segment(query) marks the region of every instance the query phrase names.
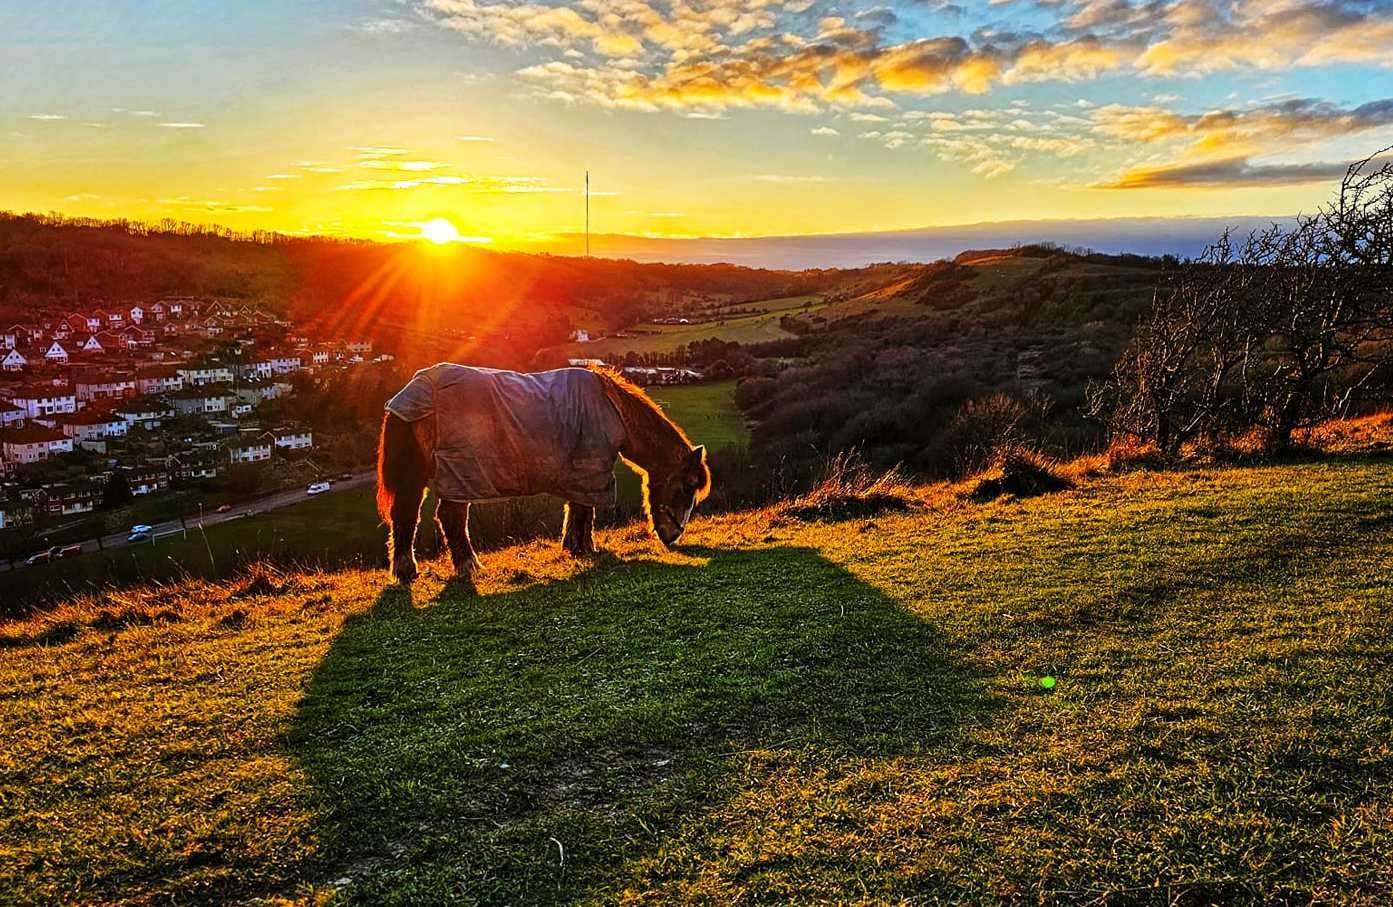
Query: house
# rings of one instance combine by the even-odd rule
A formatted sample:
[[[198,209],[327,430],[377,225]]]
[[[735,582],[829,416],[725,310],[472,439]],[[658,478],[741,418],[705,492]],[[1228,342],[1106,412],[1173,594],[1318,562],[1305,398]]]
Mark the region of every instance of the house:
[[[156,302],[149,307],[148,312],[149,316],[156,322],[164,322],[168,316],[168,307],[162,302]]]
[[[174,366],[150,366],[138,370],[136,374],[137,391],[143,395],[161,394],[181,391],[184,387],[184,378]]]
[[[125,328],[126,323],[125,314],[120,310],[115,309],[111,310],[99,310],[94,317],[101,318],[101,325],[115,329]]]
[[[44,461],[52,457],[73,451],[73,440],[60,431],[41,426],[25,426],[27,427],[0,431],[0,456],[6,463],[17,464],[27,464]]]
[[[16,372],[24,370],[28,363],[27,359],[18,349],[9,349],[0,361],[0,369],[11,372]]]
[[[55,428],[73,441],[76,446],[102,453],[106,452],[106,440],[125,437],[130,425],[120,416],[111,412],[100,412],[90,408],[74,414],[64,414],[51,417],[56,423]]]
[[[175,367],[177,372],[182,377],[185,384],[198,386],[212,384],[229,384],[233,382],[234,376],[231,367],[217,363],[206,363],[190,364]]]
[[[145,315],[145,310],[138,304],[133,306],[128,310],[128,314],[130,322],[135,324],[139,324],[143,322]]]
[[[103,326],[102,320],[98,317],[75,313],[70,313],[59,324],[65,325],[69,334],[92,334],[98,332]]]
[[[204,415],[228,412],[230,403],[235,398],[221,390],[203,390],[190,388],[169,396],[170,401],[178,415]]]
[[[86,402],[107,399],[122,399],[136,396],[138,392],[137,381],[133,375],[98,374],[89,375],[75,379],[74,386],[76,396],[79,401]]]
[[[68,351],[56,340],[49,345],[44,354],[44,358],[51,363],[64,364],[68,363]]]
[[[11,328],[0,334],[0,349],[7,350],[15,350],[21,341],[20,336],[15,328]]]
[[[603,367],[607,364],[602,359],[588,358],[573,358],[567,360],[568,364],[573,367]]]
[[[590,337],[589,332],[585,329],[574,329],[569,338],[571,342],[586,343],[590,342]]]
[[[312,365],[319,366],[325,365],[329,363],[333,357],[333,353],[330,350],[322,348],[315,348],[311,353],[311,361]]]
[[[299,370],[302,366],[302,357],[297,353],[276,353],[269,358],[273,374],[280,375]]]
[[[77,411],[77,400],[74,392],[65,386],[33,384],[14,389],[9,398],[12,404],[25,410],[27,420],[58,413],[72,413]]]
[[[229,441],[225,448],[228,453],[230,464],[238,465],[262,462],[270,460],[272,452],[272,442],[266,436],[254,438],[246,438]]]
[[[253,404],[243,401],[239,399],[231,405],[230,414],[237,418],[249,415],[253,412],[255,408]]]
[[[82,483],[57,483],[44,486],[37,502],[42,509],[53,515],[71,515],[92,512],[101,501],[101,492],[94,483],[84,482]]]
[[[365,355],[372,352],[373,345],[371,340],[358,340],[354,341],[349,341],[346,345],[347,350],[351,353],[356,353]]]
[[[69,348],[74,353],[100,354],[104,352],[106,348],[96,335],[75,335]]]
[[[28,414],[24,408],[4,400],[0,400],[0,429],[17,427],[23,424]]]
[[[170,483],[170,474],[168,470],[155,463],[148,463],[139,466],[131,467],[122,467],[121,471],[125,478],[133,496],[138,496],[148,495],[167,488]]]
[[[217,478],[220,459],[214,451],[186,451],[169,457],[168,468],[171,476],[183,482]]]
[[[273,374],[273,368],[270,360],[258,360],[239,364],[237,370],[239,377],[244,379],[261,380],[270,379]]]
[[[313,448],[313,435],[311,430],[303,427],[289,426],[281,426],[264,433],[263,437],[270,439],[277,450],[284,452],[289,451],[307,450]]]
[[[148,347],[154,344],[157,335],[154,330],[131,324],[120,333],[123,343],[127,347]]]
[[[112,412],[127,422],[128,427],[138,427],[148,430],[159,428],[165,421],[172,420],[175,415],[175,409],[169,402],[151,397],[136,397],[123,402],[113,407]]]

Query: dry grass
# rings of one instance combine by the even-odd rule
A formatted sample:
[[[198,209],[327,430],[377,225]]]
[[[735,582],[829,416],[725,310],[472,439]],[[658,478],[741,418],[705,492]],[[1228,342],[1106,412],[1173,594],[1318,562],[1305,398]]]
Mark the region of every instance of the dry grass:
[[[857,452],[838,453],[826,463],[819,478],[811,490],[782,506],[782,512],[793,519],[813,520],[843,520],[911,509],[923,500],[919,489],[898,467],[879,471],[871,468]]]
[[[1060,464],[1034,451],[1017,447],[1002,454],[992,467],[964,483],[964,496],[978,502],[985,502],[1001,498],[1026,498],[1071,489],[1076,484],[1062,473]]]

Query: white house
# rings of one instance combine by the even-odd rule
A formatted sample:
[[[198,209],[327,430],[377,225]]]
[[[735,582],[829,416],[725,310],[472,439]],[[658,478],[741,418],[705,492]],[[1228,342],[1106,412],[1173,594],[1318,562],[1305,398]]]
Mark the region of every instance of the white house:
[[[19,334],[12,328],[0,334],[0,349],[9,350],[14,350],[19,344]]]
[[[271,368],[273,373],[278,375],[285,374],[298,370],[302,367],[302,357],[298,354],[275,354],[270,359]]]
[[[12,393],[10,400],[16,406],[24,409],[28,420],[48,415],[63,413],[73,413],[77,411],[77,402],[75,394],[69,389],[48,385],[36,384],[17,389]]]
[[[163,422],[172,419],[175,414],[175,408],[168,402],[148,397],[139,397],[122,403],[113,408],[113,413],[126,421],[129,427],[139,427],[149,430],[159,428]]]
[[[27,417],[27,411],[23,408],[7,401],[0,399],[0,429],[4,428],[17,427],[23,423]]]
[[[226,413],[229,408],[230,395],[220,392],[204,392],[192,390],[187,390],[171,397],[172,404],[179,415],[204,415],[220,413]]]
[[[168,308],[163,302],[157,302],[150,306],[148,312],[155,322],[164,322],[168,316]]]
[[[177,369],[171,366],[153,366],[139,369],[136,374],[137,391],[143,395],[150,395],[177,392],[184,389],[184,379]]]
[[[371,340],[356,340],[354,341],[349,341],[346,345],[347,350],[354,353],[367,354],[372,352],[373,344]]]
[[[220,383],[231,383],[234,377],[231,367],[216,363],[202,363],[185,365],[176,367],[176,372],[182,377],[185,384],[196,385],[202,385]]]
[[[86,377],[75,379],[74,386],[78,401],[88,402],[104,399],[120,399],[137,396],[137,382],[134,376],[104,375],[91,375]]]
[[[105,440],[123,437],[128,433],[129,425],[121,416],[114,413],[100,413],[89,409],[81,412],[57,417],[57,429],[79,446],[105,453]]]
[[[145,315],[145,311],[143,307],[139,305],[134,305],[129,310],[129,317],[131,322],[138,324],[143,322]]]
[[[0,361],[0,369],[11,372],[15,372],[22,371],[27,365],[28,361],[26,357],[16,349],[10,349]]]
[[[229,442],[227,448],[230,463],[234,465],[254,463],[267,461],[271,458],[272,450],[272,444],[269,439],[263,437],[252,439],[243,439]]]
[[[73,440],[61,432],[39,426],[29,426],[23,428],[0,431],[0,454],[6,463],[17,464],[28,464],[42,461],[63,453],[73,452]]]
[[[50,362],[64,364],[68,361],[68,353],[64,347],[56,340],[49,345],[43,357]]]
[[[267,432],[262,436],[271,439],[277,449],[285,451],[311,449],[313,445],[313,435],[311,430],[307,428],[290,426],[282,426]]]
[[[240,376],[245,379],[270,379],[273,374],[272,363],[268,360],[258,360],[239,364],[237,368]]]

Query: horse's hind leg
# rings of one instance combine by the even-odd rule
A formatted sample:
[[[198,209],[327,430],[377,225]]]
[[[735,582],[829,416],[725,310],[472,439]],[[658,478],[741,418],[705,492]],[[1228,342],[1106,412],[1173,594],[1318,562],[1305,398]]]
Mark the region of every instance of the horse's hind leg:
[[[576,556],[594,554],[596,550],[594,535],[595,507],[568,503],[566,507],[562,544],[564,549]]]
[[[436,509],[436,519],[446,540],[451,556],[453,567],[457,575],[466,575],[479,568],[480,564],[471,542],[468,531],[469,503],[440,500]]]

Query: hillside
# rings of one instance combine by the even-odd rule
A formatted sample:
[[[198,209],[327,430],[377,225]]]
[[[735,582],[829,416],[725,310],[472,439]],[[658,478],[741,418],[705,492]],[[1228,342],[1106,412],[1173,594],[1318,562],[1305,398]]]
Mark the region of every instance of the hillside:
[[[411,594],[385,586],[380,571],[272,575],[223,586],[190,582],[75,603],[0,630],[0,902],[135,902],[338,897],[357,902],[607,903],[963,900],[1158,902],[1386,901],[1393,896],[1393,613],[1393,541],[1388,532],[1393,461],[1356,454],[1284,465],[1103,476],[1056,495],[973,505],[943,485],[921,489],[914,509],[828,523],[784,507],[699,520],[677,553],[630,529],[605,534],[607,554],[589,565],[562,559],[550,544],[490,554],[476,599],[432,570]]]

